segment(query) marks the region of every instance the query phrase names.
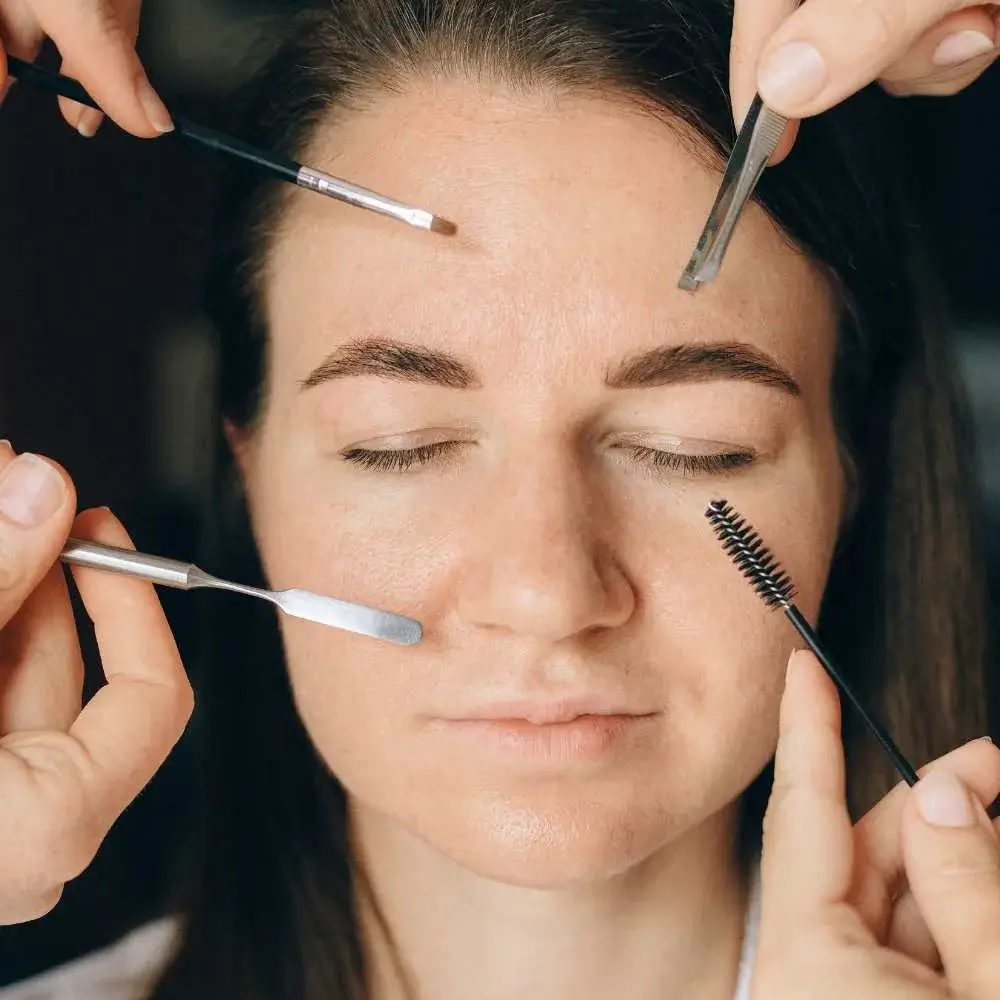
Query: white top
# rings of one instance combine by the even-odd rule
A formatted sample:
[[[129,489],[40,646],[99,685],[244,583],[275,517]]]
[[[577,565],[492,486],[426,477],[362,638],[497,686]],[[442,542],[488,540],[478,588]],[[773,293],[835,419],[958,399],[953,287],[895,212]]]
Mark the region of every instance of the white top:
[[[138,928],[115,944],[26,981],[0,989],[0,1000],[142,1000],[146,992],[153,986],[177,939],[178,923],[174,918],[166,918]],[[760,917],[760,895],[759,874],[754,873],[734,1000],[748,1000]]]

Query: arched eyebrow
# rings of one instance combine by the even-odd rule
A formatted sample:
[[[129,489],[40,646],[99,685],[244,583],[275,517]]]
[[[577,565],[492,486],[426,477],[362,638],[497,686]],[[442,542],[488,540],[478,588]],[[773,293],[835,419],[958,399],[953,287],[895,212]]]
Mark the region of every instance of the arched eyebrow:
[[[385,338],[374,338],[352,341],[336,349],[321,362],[300,385],[305,390],[328,381],[350,377],[369,376],[461,389],[478,388],[481,384],[473,368],[454,355],[415,344],[410,344]]]
[[[725,342],[688,343],[658,347],[625,360],[606,376],[606,384],[612,388],[644,388],[683,383],[716,381],[729,379],[752,382],[777,389],[794,396],[802,395],[800,388],[792,376],[767,354],[748,344],[732,341]]]
[[[797,396],[802,394],[798,384],[774,359],[751,345],[734,341],[722,343],[690,343],[662,346],[627,358],[606,374],[605,384],[613,389],[638,389],[678,384],[730,380],[753,382]],[[482,387],[481,379],[470,364],[453,354],[384,337],[352,341],[336,349],[300,383],[305,390],[336,379],[365,376],[466,390]]]

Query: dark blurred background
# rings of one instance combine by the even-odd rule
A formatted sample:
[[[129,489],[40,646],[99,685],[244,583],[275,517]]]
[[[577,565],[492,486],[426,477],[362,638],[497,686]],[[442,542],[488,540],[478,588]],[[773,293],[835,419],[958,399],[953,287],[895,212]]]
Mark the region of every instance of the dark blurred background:
[[[78,484],[81,506],[108,505],[125,520],[140,548],[190,559],[198,553],[197,520],[210,452],[206,431],[213,358],[198,303],[205,231],[213,200],[215,160],[172,141],[141,142],[105,123],[95,140],[80,139],[58,116],[53,98],[15,88],[0,112],[0,432],[18,449],[44,452],[66,465]],[[989,554],[995,594],[1000,592],[1000,66],[958,98],[898,101],[909,155],[923,188],[933,246],[953,303],[979,435],[981,474],[987,500]],[[193,765],[184,744],[114,829],[91,868],[69,887],[56,911],[34,924],[0,930],[0,986],[108,943],[141,921],[159,914],[170,878],[169,854],[186,822]],[[258,19],[276,0],[145,0],[141,55],[157,88],[174,110],[210,124],[220,122],[226,96],[246,69],[248,46],[259,29]],[[167,591],[162,596],[184,654],[193,649],[192,599]],[[90,684],[101,676],[90,650]]]

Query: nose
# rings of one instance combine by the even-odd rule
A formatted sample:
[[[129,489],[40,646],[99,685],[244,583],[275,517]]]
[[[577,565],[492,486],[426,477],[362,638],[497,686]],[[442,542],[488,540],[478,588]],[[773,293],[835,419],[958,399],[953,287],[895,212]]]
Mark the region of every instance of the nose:
[[[567,468],[539,470],[537,463],[524,464],[515,477],[508,473],[503,483],[478,505],[483,514],[470,523],[469,557],[462,568],[458,597],[459,613],[468,624],[555,642],[581,633],[620,626],[632,616],[636,602],[634,589],[612,547],[613,527],[607,505],[589,489],[581,473]]]

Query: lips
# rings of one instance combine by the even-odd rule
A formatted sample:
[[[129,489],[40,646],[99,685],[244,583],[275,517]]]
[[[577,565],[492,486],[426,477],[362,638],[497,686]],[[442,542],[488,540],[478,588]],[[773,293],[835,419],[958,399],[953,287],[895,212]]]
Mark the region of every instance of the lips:
[[[557,701],[527,703],[523,701],[485,705],[470,711],[465,717],[440,721],[431,728],[447,739],[458,739],[473,752],[490,754],[494,759],[548,769],[582,766],[595,767],[620,759],[621,754],[645,744],[657,733],[659,725],[658,713],[623,712],[606,702],[596,706],[592,703]]]
[[[537,726],[566,724],[583,717],[634,717],[652,714],[646,711],[639,711],[626,705],[624,699],[612,699],[591,695],[547,700],[537,699],[519,699],[493,702],[475,707],[449,717],[449,721],[464,722],[498,722],[502,721],[527,722]]]

